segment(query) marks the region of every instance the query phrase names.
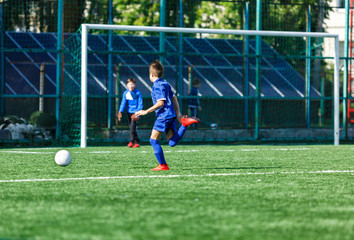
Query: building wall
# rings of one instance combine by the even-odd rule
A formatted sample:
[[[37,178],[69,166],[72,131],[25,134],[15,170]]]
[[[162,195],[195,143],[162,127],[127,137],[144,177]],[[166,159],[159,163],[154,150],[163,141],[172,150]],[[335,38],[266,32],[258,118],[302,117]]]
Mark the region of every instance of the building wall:
[[[335,34],[339,34],[339,37],[340,57],[344,57],[344,51],[345,29],[345,21],[346,23],[345,14],[345,0],[334,0],[329,4],[333,7],[333,12],[332,10],[329,14],[329,18],[324,20],[324,27],[326,32]],[[334,55],[334,43],[332,39],[325,39],[324,42],[323,56],[328,56],[333,57]],[[343,60],[340,60],[340,66],[343,66]],[[332,63],[335,61],[331,60],[327,60]]]

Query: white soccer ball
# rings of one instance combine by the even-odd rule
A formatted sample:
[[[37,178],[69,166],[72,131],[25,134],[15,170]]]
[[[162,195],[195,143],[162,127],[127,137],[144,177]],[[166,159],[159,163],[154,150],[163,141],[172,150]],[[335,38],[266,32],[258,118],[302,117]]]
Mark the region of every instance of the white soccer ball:
[[[72,159],[71,153],[66,150],[61,150],[57,152],[55,156],[55,162],[60,166],[66,166],[70,164]]]

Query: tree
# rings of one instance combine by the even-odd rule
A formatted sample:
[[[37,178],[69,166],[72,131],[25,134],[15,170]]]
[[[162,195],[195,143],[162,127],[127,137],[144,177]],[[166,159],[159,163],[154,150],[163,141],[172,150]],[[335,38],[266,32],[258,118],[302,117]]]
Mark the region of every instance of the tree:
[[[85,10],[85,5],[86,1],[84,0],[78,0],[74,1],[70,0],[65,0],[64,3],[64,12],[63,16],[64,20],[64,32],[74,32],[78,29],[80,28],[81,24],[83,22]],[[93,6],[96,7],[97,11],[99,11],[103,8],[101,8],[97,6]],[[92,5],[90,9],[94,9]],[[94,14],[89,14],[90,17]],[[97,5],[98,0],[97,2],[95,2]],[[100,14],[99,12],[97,13]]]
[[[139,1],[137,0],[113,0],[114,8],[114,24],[130,25],[149,26],[160,26],[160,1],[152,0]],[[179,1],[166,1],[166,21],[165,26],[172,27],[179,27],[179,18],[180,10]],[[199,1],[194,1],[188,0],[183,2],[184,18],[184,27],[194,27],[194,17],[196,9]],[[143,33],[146,34],[151,34],[149,33]]]
[[[202,1],[200,7],[197,9],[195,22],[194,27],[208,28],[225,29],[243,29],[243,14],[244,4],[236,2],[229,2],[207,1]],[[229,36],[221,36],[224,37],[231,37]]]
[[[114,0],[114,17],[113,22],[116,24],[128,25],[151,26],[155,26],[159,25],[159,1],[147,0],[143,1],[133,0]]]

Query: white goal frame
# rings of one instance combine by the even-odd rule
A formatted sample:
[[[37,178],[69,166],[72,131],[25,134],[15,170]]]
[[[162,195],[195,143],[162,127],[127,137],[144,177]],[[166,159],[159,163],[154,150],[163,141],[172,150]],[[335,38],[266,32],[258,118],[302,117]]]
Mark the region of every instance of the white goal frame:
[[[319,33],[309,32],[267,31],[243,30],[206,29],[200,28],[188,28],[166,27],[138,26],[119,25],[99,24],[82,24],[81,27],[82,31],[81,36],[81,79],[81,145],[80,143],[81,148],[85,148],[87,145],[87,64],[88,54],[87,50],[88,44],[88,31],[93,29],[98,30],[134,31],[157,32],[183,33],[218,34],[238,35],[259,36],[270,36],[293,37],[325,37],[334,39],[334,48],[335,52],[334,59],[334,110],[334,145],[339,145],[339,104],[340,100],[339,91],[339,34]]]

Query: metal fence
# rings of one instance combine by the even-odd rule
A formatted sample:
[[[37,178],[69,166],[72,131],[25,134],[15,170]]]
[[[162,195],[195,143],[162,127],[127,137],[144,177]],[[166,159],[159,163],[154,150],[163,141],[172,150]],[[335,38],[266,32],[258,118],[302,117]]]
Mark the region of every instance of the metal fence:
[[[246,1],[204,1],[200,0],[172,1],[99,0],[95,1],[31,0],[29,1],[0,1],[1,24],[0,55],[1,82],[0,115],[3,124],[8,125],[4,120],[13,115],[12,122],[17,118],[23,118],[26,122],[35,119],[35,111],[40,110],[46,113],[42,125],[46,134],[38,130],[43,138],[60,139],[60,115],[62,100],[62,86],[65,73],[64,44],[65,40],[77,31],[82,23],[99,23],[156,26],[216,28],[230,29],[322,32],[324,21],[333,9],[327,1],[262,1],[258,0]],[[307,117],[294,118],[289,121],[279,118],[273,118],[275,112],[289,114],[286,106],[301,105],[298,109],[306,109],[303,100],[297,103],[290,97],[285,96],[285,100],[275,102],[263,98],[261,111],[264,122],[258,127],[262,129],[297,128],[312,130],[330,128],[332,123],[332,75],[333,67],[328,60],[334,56],[323,56],[324,43],[316,40],[308,42],[301,39],[263,38],[264,43],[287,61],[296,72],[308,80],[307,84],[315,88],[319,94],[308,106]],[[215,116],[205,114],[226,105],[238,108],[239,104],[244,105],[247,101],[240,103],[237,97],[229,96],[216,96],[205,94],[200,99],[206,111],[202,113],[207,124],[199,126],[206,132],[217,124],[219,130],[236,129],[247,129],[249,124],[254,127],[254,118],[257,114],[252,99],[248,102],[251,114],[248,125],[238,114],[243,115],[242,111],[231,116],[225,123]],[[342,138],[352,138],[349,118],[347,118],[350,99],[348,95],[348,71],[351,61],[348,51],[344,51],[342,58],[344,66],[342,74]],[[231,53],[230,58],[243,57],[256,58],[256,53],[247,52],[246,39],[235,39],[241,41],[241,52]],[[168,39],[173,36],[166,34],[157,34],[144,33],[146,38]],[[349,0],[346,4],[347,20],[346,36],[352,30],[349,21],[350,9]],[[184,34],[182,38],[213,38],[213,36]],[[198,51],[194,57],[214,57],[207,53]],[[180,96],[186,107],[188,97],[186,92]],[[313,134],[307,139],[322,139],[320,135]],[[273,57],[274,53],[262,53],[266,59]],[[204,140],[218,139],[215,135],[205,136]],[[295,135],[294,139],[301,139],[307,137]],[[167,52],[164,48],[156,50],[158,52]],[[345,42],[348,48],[350,39],[348,37]],[[124,125],[119,127],[118,131],[128,127]],[[138,33],[121,32],[122,35]],[[183,69],[190,67],[187,63]],[[309,97],[311,89],[307,88]],[[226,39],[231,36],[221,36]],[[108,66],[107,70],[115,67]],[[286,138],[282,135],[278,139]],[[264,140],[269,139],[263,135]],[[301,111],[298,115],[305,114]],[[24,142],[28,136],[24,136]]]

